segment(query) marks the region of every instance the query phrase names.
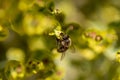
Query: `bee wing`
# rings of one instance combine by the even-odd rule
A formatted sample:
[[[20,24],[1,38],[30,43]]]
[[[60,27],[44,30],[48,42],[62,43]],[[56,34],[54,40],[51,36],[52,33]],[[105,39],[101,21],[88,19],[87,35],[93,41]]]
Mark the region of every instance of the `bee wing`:
[[[73,53],[73,55],[76,51],[75,45],[73,44],[71,44],[71,46],[69,48],[70,53]]]
[[[65,52],[63,52],[61,56],[61,57],[60,61],[61,59],[62,61],[65,56]]]

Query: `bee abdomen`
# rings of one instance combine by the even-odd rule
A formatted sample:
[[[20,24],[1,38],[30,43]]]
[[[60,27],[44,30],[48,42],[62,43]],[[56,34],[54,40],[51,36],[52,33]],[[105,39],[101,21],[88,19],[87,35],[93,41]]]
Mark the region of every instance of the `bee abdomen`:
[[[69,48],[67,47],[62,46],[58,48],[57,51],[60,52],[64,52]]]

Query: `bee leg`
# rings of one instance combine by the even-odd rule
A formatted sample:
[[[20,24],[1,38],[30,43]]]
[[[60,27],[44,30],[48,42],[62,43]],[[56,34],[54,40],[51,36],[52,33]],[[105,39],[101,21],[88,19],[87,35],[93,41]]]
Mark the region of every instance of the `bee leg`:
[[[61,59],[62,61],[65,56],[65,52],[63,52],[61,56],[61,57],[60,61]]]

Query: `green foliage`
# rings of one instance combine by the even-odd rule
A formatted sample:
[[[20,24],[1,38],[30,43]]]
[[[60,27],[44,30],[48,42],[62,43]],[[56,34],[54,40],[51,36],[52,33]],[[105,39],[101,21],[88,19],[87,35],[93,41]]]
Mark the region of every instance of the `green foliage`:
[[[108,0],[103,1],[97,0],[81,0],[71,1],[63,0],[61,1],[55,0],[0,0],[0,55],[1,53],[0,60],[0,80],[63,80],[61,79],[70,80],[120,80],[120,46],[119,48],[120,42],[120,31],[119,33],[120,25],[120,14],[119,6],[112,0],[108,1]],[[61,56],[65,56],[63,60],[59,61]],[[66,48],[63,52],[57,51],[61,49]],[[74,52],[76,54],[70,54]]]

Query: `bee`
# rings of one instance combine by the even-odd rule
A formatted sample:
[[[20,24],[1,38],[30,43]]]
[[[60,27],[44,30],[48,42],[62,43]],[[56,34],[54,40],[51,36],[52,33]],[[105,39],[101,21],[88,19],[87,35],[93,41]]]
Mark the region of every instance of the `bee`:
[[[48,34],[51,35],[55,35],[56,39],[57,47],[57,52],[62,53],[61,58],[61,60],[64,58],[66,53],[65,53],[69,48],[71,46],[71,42],[72,42],[70,37],[68,36],[70,35],[68,35],[61,30],[61,26],[59,25],[53,30],[55,31]]]
[[[66,34],[62,32],[59,34],[59,38],[56,37],[57,45],[57,51],[61,53],[62,53],[61,60],[65,57],[65,53],[69,48],[71,45],[71,41],[70,37]]]

